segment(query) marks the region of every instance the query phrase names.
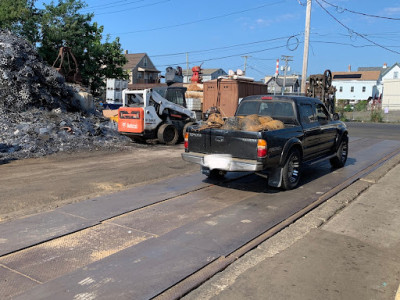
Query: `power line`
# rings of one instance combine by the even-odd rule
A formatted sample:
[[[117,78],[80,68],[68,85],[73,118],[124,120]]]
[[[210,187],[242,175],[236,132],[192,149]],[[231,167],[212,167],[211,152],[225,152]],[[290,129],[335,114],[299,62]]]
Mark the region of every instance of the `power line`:
[[[320,0],[327,4],[331,6],[336,8],[337,11],[341,13],[345,11],[355,14],[357,14],[369,17],[386,19],[391,20],[400,21],[400,18],[395,18],[383,16],[369,14],[355,11],[351,10],[341,7],[338,6],[330,3],[325,0]]]
[[[216,19],[225,17],[250,11],[259,9],[265,7],[274,5],[279,4],[284,2],[286,1],[277,1],[279,2],[275,2],[266,4],[260,6],[247,9],[239,11],[232,12],[227,14],[211,17],[188,22],[186,22],[174,25],[158,27],[156,28],[145,29],[127,32],[117,33],[111,35],[119,35],[136,33],[154,31],[164,29],[174,28],[187,25],[191,25],[193,24],[202,22]]]
[[[233,48],[235,47],[247,45],[251,45],[268,42],[276,41],[289,38],[289,36],[285,36],[287,37],[281,37],[265,40],[257,41],[248,43],[244,43],[227,46],[220,47],[208,49],[201,50],[187,51],[175,53],[166,54],[152,55],[152,57],[156,57],[175,56],[182,55],[188,53],[192,54],[195,53],[200,53],[213,51],[218,50]]]
[[[133,8],[121,10],[109,12],[101,13],[96,14],[96,16],[100,15],[111,14],[122,12],[126,12],[127,11],[136,9],[141,8],[153,6],[163,3],[169,2],[172,0],[163,0],[165,1],[161,1],[153,3],[140,6],[135,7]]]
[[[356,32],[344,24],[340,21],[327,10],[322,5],[318,0],[315,0],[316,3],[329,15],[338,23],[345,28],[351,33],[354,33],[355,35],[360,37],[375,45],[376,46],[391,52],[393,53],[400,54],[400,52],[396,51],[381,45],[375,42],[361,34],[357,32]],[[323,1],[325,0],[321,0]]]
[[[249,68],[263,75],[264,77],[266,73],[266,72],[261,71],[257,69],[250,65],[248,65],[248,69]]]
[[[252,59],[257,60],[261,60],[272,61],[276,61],[276,58],[262,58],[252,57]]]
[[[120,4],[116,5],[117,3],[128,2],[123,4],[126,5],[132,4],[136,3],[145,1],[143,0],[138,0],[127,2],[129,0],[121,0],[117,1],[113,1],[112,3],[104,4],[98,4],[93,6],[89,6],[81,10],[84,11],[90,11],[94,10],[107,9],[114,7],[119,7],[122,5]]]
[[[264,49],[255,51],[238,54],[236,54],[220,57],[212,58],[208,59],[204,59],[195,61],[191,61],[191,63],[198,63],[210,61],[225,59],[225,58],[238,57],[245,55],[254,53],[258,53],[270,50],[273,50],[286,47],[286,45],[281,45],[283,46],[278,46]],[[182,65],[186,64],[186,62],[183,62],[179,63],[169,64],[163,65],[159,65],[160,67],[164,66],[177,65]]]
[[[313,41],[315,40],[311,41],[314,43],[318,43],[333,44],[340,45],[351,46],[355,48],[362,48],[371,47],[375,47],[375,45],[356,45],[348,43],[335,42],[329,41]],[[387,47],[391,47],[396,48],[400,47],[400,46],[396,46],[392,45],[394,46],[384,46]]]

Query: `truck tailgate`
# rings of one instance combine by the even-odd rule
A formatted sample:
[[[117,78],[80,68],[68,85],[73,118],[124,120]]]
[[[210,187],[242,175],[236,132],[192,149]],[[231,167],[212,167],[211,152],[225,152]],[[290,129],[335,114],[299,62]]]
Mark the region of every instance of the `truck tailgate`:
[[[189,132],[189,152],[194,152],[210,154],[229,154],[233,157],[245,159],[257,159],[257,140],[261,137],[261,132],[235,131],[216,129],[206,129],[199,132]]]

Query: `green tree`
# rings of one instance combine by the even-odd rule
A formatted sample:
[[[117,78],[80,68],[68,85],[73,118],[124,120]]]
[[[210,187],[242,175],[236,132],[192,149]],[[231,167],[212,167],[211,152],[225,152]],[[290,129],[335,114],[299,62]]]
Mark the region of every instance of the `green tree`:
[[[38,49],[40,54],[49,64],[53,64],[57,57],[59,48],[65,46],[70,47],[78,62],[78,65],[82,76],[83,84],[89,85],[93,94],[98,95],[104,86],[106,77],[121,78],[126,78],[121,66],[127,62],[122,53],[121,45],[118,38],[111,42],[108,36],[104,44],[102,43],[103,35],[103,27],[92,21],[93,14],[82,14],[78,11],[87,5],[80,0],[59,0],[57,4],[52,3],[46,5],[41,15],[40,29],[41,33],[41,37]]]
[[[105,85],[105,78],[128,78],[121,66],[127,62],[122,52],[121,45],[118,37],[112,42],[108,36],[103,42],[103,27],[92,21],[93,14],[83,14],[79,11],[87,5],[81,0],[60,0],[56,3],[44,4],[44,9],[39,10],[34,5],[36,0],[0,0],[0,28],[8,29],[19,35],[23,36],[37,46],[39,54],[52,66],[56,60],[60,47],[70,47],[78,63],[78,67],[82,76],[82,83],[90,87],[92,93],[96,95],[100,94]]]
[[[27,16],[28,12],[28,0],[0,0],[0,28],[7,29],[11,30],[16,24],[25,20]]]
[[[35,0],[0,0],[0,28],[10,30],[15,33],[19,35],[23,36],[33,43],[37,41],[38,35],[38,31],[39,11],[35,7]]]

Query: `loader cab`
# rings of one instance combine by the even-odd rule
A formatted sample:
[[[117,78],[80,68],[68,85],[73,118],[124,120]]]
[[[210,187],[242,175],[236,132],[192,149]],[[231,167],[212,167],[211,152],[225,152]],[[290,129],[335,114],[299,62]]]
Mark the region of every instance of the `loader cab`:
[[[185,93],[187,89],[184,87],[174,87],[168,86],[170,87],[158,87],[151,89],[161,95],[164,98],[171,102],[181,106],[187,108],[186,100],[185,97]]]

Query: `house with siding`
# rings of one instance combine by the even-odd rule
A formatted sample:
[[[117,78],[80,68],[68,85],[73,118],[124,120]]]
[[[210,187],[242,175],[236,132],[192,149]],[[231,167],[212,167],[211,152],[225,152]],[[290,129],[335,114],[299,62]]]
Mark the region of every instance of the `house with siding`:
[[[397,62],[391,67],[386,69],[381,75],[381,81],[383,93],[382,102],[382,108],[388,111],[400,110],[400,66]]]
[[[159,80],[159,75],[160,71],[156,69],[156,68],[149,57],[146,53],[142,53],[128,54],[126,50],[124,55],[128,62],[122,68],[127,71],[129,75],[129,84],[138,84],[157,83]]]
[[[332,84],[336,89],[336,99],[341,100],[348,100],[352,103],[355,103],[361,100],[367,100],[371,97],[376,98],[380,96],[379,83],[381,72],[380,70],[372,70],[370,71],[358,71],[336,72],[332,72]]]
[[[202,81],[205,82],[211,80],[216,79],[220,76],[224,76],[228,75],[223,69],[219,68],[213,68],[209,69],[201,69],[201,71]],[[185,69],[182,71],[183,77],[183,82],[186,83],[191,83],[191,78],[193,74],[192,70],[190,69]]]
[[[268,93],[276,94],[280,94],[284,88],[285,93],[300,93],[301,76],[297,75],[288,75],[285,80],[282,76],[277,77],[273,76],[269,77],[265,77],[265,83],[268,87]]]
[[[389,68],[386,63],[381,67],[359,67],[357,71],[351,71],[349,66],[349,72],[332,72],[333,78],[332,85],[336,87],[336,99],[349,100],[353,103],[363,100],[367,100],[370,98],[385,98],[385,81],[389,86],[389,80],[391,85],[390,90],[393,91],[393,85],[396,86],[396,81],[400,81],[400,66],[397,62]]]

